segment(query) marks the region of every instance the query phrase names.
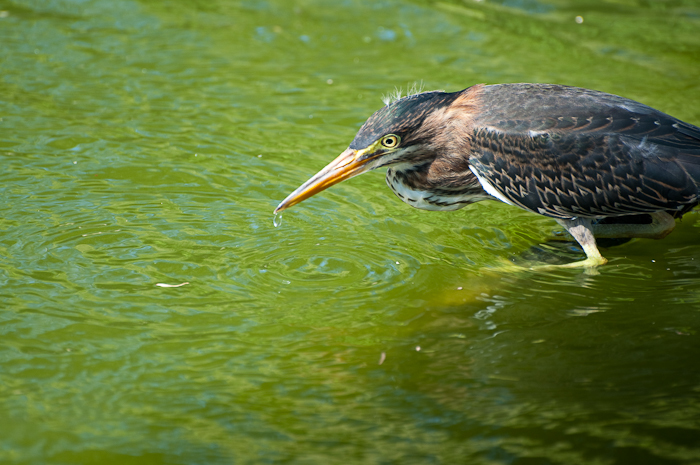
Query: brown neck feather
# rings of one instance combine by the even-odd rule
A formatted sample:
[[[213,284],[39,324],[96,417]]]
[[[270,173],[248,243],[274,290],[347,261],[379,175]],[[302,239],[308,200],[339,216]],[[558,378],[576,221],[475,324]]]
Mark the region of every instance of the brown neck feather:
[[[474,117],[484,84],[478,84],[467,89],[448,107],[438,111],[428,117],[422,126],[433,131],[432,143],[429,148],[435,155],[434,160],[418,169],[416,174],[421,174],[420,179],[415,179],[427,188],[446,188],[451,189],[479,184],[469,167],[468,158],[470,152],[471,140],[474,128]]]

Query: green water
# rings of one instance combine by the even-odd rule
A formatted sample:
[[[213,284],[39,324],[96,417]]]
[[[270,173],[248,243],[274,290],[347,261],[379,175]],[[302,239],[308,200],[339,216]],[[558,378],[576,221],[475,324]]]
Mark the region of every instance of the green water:
[[[691,211],[663,241],[638,240],[602,251],[611,262],[592,276],[579,270],[498,272],[503,260],[573,261],[584,256],[574,244],[549,240],[560,230],[555,222],[500,203],[485,202],[451,213],[418,211],[402,203],[386,188],[382,173],[370,173],[337,186],[285,212],[281,226],[274,228],[272,210],[284,197],[348,146],[356,130],[394,88],[422,81],[426,89],[458,90],[479,82],[552,82],[593,88],[634,98],[694,124],[700,124],[700,4],[691,1],[591,0],[573,6],[562,0],[409,1],[309,0],[230,1],[0,0],[0,463],[37,464],[391,463],[540,464],[700,464],[700,214]]]

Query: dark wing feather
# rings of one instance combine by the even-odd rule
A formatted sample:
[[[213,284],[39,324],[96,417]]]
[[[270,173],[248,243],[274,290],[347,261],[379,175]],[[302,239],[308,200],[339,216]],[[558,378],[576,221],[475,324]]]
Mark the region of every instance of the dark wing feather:
[[[682,138],[682,144],[678,158],[678,162],[681,163],[695,181],[700,185],[700,128],[680,121],[674,125],[678,132],[678,138]]]
[[[679,210],[698,201],[700,177],[700,129],[651,109],[651,113],[632,112],[618,106],[604,112],[573,108],[572,116],[496,121],[474,131],[470,163],[477,175],[509,202],[531,211],[555,218],[620,216],[647,212]]]

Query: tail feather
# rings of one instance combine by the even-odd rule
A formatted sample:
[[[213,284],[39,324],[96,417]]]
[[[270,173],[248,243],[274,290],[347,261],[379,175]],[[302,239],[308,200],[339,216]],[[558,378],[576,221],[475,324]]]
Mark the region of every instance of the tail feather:
[[[679,153],[677,159],[678,163],[683,167],[698,187],[698,192],[700,197],[700,128],[690,124],[682,122],[677,122],[674,126],[678,132],[677,137],[680,141],[682,145],[678,147]]]
[[[695,140],[695,144],[697,144],[700,150],[700,128],[696,126],[683,122],[679,122],[673,125],[680,133],[686,136],[691,139]]]

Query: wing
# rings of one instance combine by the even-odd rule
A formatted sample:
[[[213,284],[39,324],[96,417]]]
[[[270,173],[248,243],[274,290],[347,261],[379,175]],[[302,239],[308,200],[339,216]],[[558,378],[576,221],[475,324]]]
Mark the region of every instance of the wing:
[[[486,191],[504,201],[534,212],[556,218],[619,216],[665,210],[678,210],[698,202],[700,177],[700,129],[638,103],[607,94],[600,94],[606,98],[614,98],[616,105],[578,105],[566,100],[548,111],[556,111],[553,116],[481,122],[474,131],[469,158],[472,170]]]

